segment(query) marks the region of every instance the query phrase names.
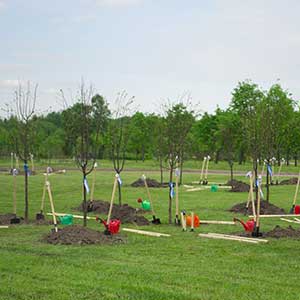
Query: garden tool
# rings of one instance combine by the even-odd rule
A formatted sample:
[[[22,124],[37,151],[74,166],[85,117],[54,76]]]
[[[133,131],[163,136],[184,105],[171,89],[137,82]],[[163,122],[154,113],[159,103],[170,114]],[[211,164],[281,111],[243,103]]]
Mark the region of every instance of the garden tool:
[[[298,178],[296,188],[295,194],[294,195],[293,204],[290,210],[290,214],[293,214],[295,209],[295,206],[298,194],[299,187],[300,181],[300,173],[299,171]]]
[[[41,206],[40,212],[36,214],[36,220],[44,220],[45,218],[44,214],[45,202],[46,188],[47,188],[46,184],[48,180],[49,173],[48,172],[49,169],[47,167],[46,172],[45,174],[44,172],[45,178],[45,182],[44,184],[42,197]]]
[[[152,199],[150,193],[146,179],[146,176],[144,175],[142,175],[142,179],[144,182],[147,193],[150,203],[152,210],[152,214],[153,220],[151,222],[156,225],[161,224],[161,222],[159,218],[156,218],[154,210],[153,205]]]
[[[55,232],[58,232],[57,222],[54,206],[52,195],[50,183],[49,181],[46,181],[45,185],[46,185],[49,197],[50,204],[51,208],[51,212],[53,217],[54,229]]]
[[[205,168],[206,160],[208,158],[204,157],[202,164],[202,166],[201,171],[199,184],[202,184],[203,182],[204,166]]]

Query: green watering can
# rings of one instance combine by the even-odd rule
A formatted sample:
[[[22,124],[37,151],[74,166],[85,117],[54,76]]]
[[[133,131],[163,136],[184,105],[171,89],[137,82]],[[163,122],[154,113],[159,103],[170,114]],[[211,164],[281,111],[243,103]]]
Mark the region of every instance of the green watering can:
[[[143,209],[147,211],[151,210],[151,205],[149,201],[147,200],[142,200],[140,197],[138,200],[138,203],[141,203]]]
[[[70,215],[59,216],[59,219],[62,225],[72,225],[73,223],[73,215],[72,215],[68,214]]]
[[[212,185],[210,189],[212,193],[213,192],[217,192],[218,190],[218,186],[216,185]]]

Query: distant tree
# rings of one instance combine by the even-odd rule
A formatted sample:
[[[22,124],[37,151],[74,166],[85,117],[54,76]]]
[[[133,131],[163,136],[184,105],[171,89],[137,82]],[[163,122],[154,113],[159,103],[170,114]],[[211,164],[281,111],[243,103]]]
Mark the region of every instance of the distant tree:
[[[32,83],[28,82],[25,88],[20,82],[18,87],[14,93],[14,104],[15,108],[14,113],[15,114],[14,125],[11,129],[11,137],[14,142],[15,147],[15,151],[24,164],[24,184],[25,206],[24,219],[27,224],[29,215],[29,207],[28,184],[28,175],[29,173],[28,160],[30,160],[30,154],[34,152],[33,145],[34,147],[34,141],[36,126],[35,128],[34,124],[36,120],[35,115],[35,108],[37,96],[37,90],[38,86],[37,84],[32,87]]]
[[[126,155],[129,137],[129,128],[130,120],[129,116],[132,112],[132,106],[134,97],[129,97],[127,93],[124,91],[119,93],[116,99],[115,104],[115,109],[112,113],[113,119],[110,120],[108,130],[108,140],[110,151],[110,156],[112,160],[114,169],[117,174],[121,174],[123,170],[126,159]],[[122,204],[121,186],[121,182],[122,181],[118,180],[118,192],[119,204]]]
[[[225,111],[219,111],[217,115],[218,129],[216,133],[218,148],[221,148],[225,158],[229,164],[231,176],[231,182],[233,179],[233,167],[236,150],[237,143],[238,139],[240,124],[240,120],[237,114],[229,110]]]
[[[178,103],[170,107],[166,112],[166,139],[167,151],[168,155],[167,159],[169,167],[169,182],[172,183],[173,181],[173,173],[179,159],[180,165],[180,170],[182,173],[184,154],[184,148],[186,144],[186,140],[189,132],[194,122],[194,118],[193,111],[189,111],[187,107],[182,103]],[[169,223],[172,224],[172,200],[171,193],[169,193],[169,206],[168,210],[169,218]]]
[[[84,212],[83,225],[87,226],[87,214],[88,210],[87,201],[87,194],[89,190],[88,186],[87,177],[94,169],[96,159],[98,143],[98,139],[104,120],[98,118],[99,116],[104,117],[101,111],[102,107],[97,99],[93,98],[94,90],[92,86],[86,87],[84,82],[82,80],[79,91],[75,99],[76,103],[64,111],[63,112],[63,117],[65,129],[74,155],[77,166],[82,171],[83,203],[83,214]],[[62,95],[65,101],[63,92]],[[97,116],[97,121],[95,120]]]

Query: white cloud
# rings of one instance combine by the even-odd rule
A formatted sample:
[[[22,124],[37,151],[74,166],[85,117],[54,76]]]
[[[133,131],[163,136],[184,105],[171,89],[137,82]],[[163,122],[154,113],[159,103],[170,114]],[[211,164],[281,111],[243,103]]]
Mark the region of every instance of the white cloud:
[[[11,79],[7,79],[5,80],[0,80],[0,88],[14,88],[18,87],[18,86],[20,82],[19,80]]]
[[[5,6],[5,1],[1,0],[0,1],[0,10],[2,10]]]
[[[96,4],[100,6],[109,7],[125,7],[137,5],[141,3],[143,1],[141,0],[96,0]]]

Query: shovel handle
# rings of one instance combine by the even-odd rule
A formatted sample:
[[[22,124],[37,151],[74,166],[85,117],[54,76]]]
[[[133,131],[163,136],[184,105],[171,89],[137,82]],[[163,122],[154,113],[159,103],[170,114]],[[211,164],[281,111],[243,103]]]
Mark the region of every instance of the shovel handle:
[[[48,181],[46,181],[46,184],[48,192],[50,204],[52,213],[53,219],[54,224],[55,232],[58,232],[57,223],[57,222],[54,206],[52,195],[50,184],[50,182]]]
[[[110,204],[109,210],[107,218],[107,224],[109,224],[111,216],[113,204],[114,199],[115,195],[116,187],[117,187],[117,183],[119,175],[117,173],[115,176],[113,188]]]
[[[153,204],[149,189],[146,178],[145,174],[144,176],[143,174],[142,178],[144,182],[147,194],[151,205],[152,215],[154,216],[155,214],[153,206]]]

